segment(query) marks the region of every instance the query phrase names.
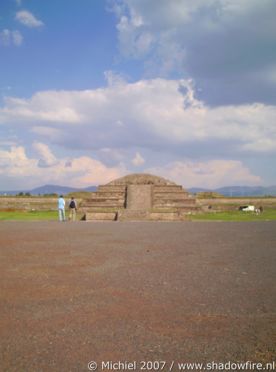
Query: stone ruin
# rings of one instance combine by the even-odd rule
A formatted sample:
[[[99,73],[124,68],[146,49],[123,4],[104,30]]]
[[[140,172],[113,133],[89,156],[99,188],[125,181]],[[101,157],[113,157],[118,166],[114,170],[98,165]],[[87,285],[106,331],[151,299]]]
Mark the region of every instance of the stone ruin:
[[[148,174],[131,174],[113,181],[105,185],[99,186],[96,192],[92,193],[88,199],[83,200],[81,208],[84,213],[84,220],[117,220],[121,221],[128,220],[163,220],[180,221],[186,219],[187,214],[197,210],[196,202],[195,198],[182,188],[183,187],[163,178]]]

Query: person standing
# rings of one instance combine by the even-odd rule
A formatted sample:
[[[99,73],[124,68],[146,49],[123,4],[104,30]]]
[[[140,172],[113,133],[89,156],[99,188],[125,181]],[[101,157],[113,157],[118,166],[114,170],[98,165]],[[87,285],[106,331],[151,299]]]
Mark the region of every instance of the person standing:
[[[60,195],[59,199],[58,200],[58,205],[59,217],[59,221],[65,221],[65,201],[63,197],[63,195]]]
[[[69,220],[75,221],[76,219],[77,203],[74,199],[74,197],[71,197],[71,200],[69,204]]]

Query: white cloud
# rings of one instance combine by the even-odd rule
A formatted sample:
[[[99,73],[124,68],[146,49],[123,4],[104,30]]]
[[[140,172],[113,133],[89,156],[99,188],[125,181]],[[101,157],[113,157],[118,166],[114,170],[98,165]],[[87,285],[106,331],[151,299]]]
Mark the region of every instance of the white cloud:
[[[21,33],[17,30],[13,30],[5,29],[0,32],[0,46],[10,46],[12,45],[19,46],[21,45],[23,41],[23,37]]]
[[[16,30],[17,31],[13,31],[12,36],[13,41],[14,45],[19,46],[21,45],[23,41],[23,37],[20,32]]]
[[[158,2],[143,0],[123,0],[118,4],[115,0],[113,10],[118,18],[118,22],[117,27],[120,44],[125,54],[140,56],[143,52],[147,54],[150,46],[154,48],[154,43],[160,45],[165,42],[164,48],[167,48],[173,40],[183,46],[183,41],[187,38],[183,31],[183,26],[188,32],[193,22],[201,21],[200,30],[203,25],[206,32],[213,32],[220,29],[225,24],[235,21],[237,17],[246,15],[268,6],[272,1],[266,0],[264,5],[257,0],[192,0],[159,0]],[[140,48],[140,38],[144,38],[147,34],[150,41],[147,48]]]
[[[54,183],[62,185],[69,185],[75,187],[84,187],[93,185],[104,184],[127,173],[122,165],[115,167],[107,167],[102,163],[88,156],[82,156],[75,158],[65,158],[57,159],[52,153],[48,146],[42,143],[35,143],[34,148],[39,153],[39,157],[28,157],[25,148],[21,146],[16,146],[12,147],[8,150],[0,150],[0,175],[3,181],[6,179],[13,179],[13,187],[26,189],[49,183]],[[43,164],[41,164],[41,160],[47,163],[47,167]],[[3,182],[1,187],[3,188]]]
[[[13,179],[13,188],[17,189],[21,188],[26,189],[49,183],[53,183],[63,185],[69,185],[75,187],[85,187],[93,185],[103,184],[127,174],[130,173],[122,163],[112,167],[108,167],[101,162],[88,156],[82,156],[74,158],[65,157],[60,159],[56,158],[49,147],[45,144],[36,142],[32,145],[38,155],[35,157],[28,157],[25,148],[21,146],[13,146],[8,150],[0,150],[0,176],[2,180],[1,188],[5,187],[5,179]],[[145,169],[145,172],[161,176],[181,184],[185,187],[199,187],[214,188],[227,185],[257,185],[262,183],[261,178],[251,173],[249,169],[243,165],[242,161],[228,160],[220,160],[202,161],[198,162],[190,160],[174,161],[163,166]]]
[[[120,48],[122,53],[127,56],[139,57],[147,53],[150,49],[154,40],[153,34],[150,32],[144,31],[146,32],[140,32],[140,27],[144,23],[142,23],[141,19],[135,18],[129,20],[126,16],[122,16],[117,26],[117,29],[119,33]]]
[[[48,92],[47,91],[35,94],[30,100],[9,97],[5,99],[6,105],[2,112],[6,117],[16,121],[20,116],[21,120],[32,122],[38,122],[36,121],[44,122],[67,123],[74,123],[81,122],[77,112],[72,107],[77,101],[80,98],[78,93],[76,96],[75,92],[54,92],[56,91]],[[63,101],[59,103],[59,98]]]
[[[135,0],[123,0],[118,4],[115,0],[113,10],[118,18],[118,22],[117,27],[119,44],[121,53],[127,57],[141,58],[153,52],[157,61],[155,61],[153,69],[157,70],[161,73],[165,73],[170,71],[176,66],[180,67],[183,62],[185,54],[185,47],[183,47],[183,38],[185,41],[185,34],[181,33],[181,39],[178,35],[179,31],[192,20],[193,16],[199,9],[211,7],[218,1],[214,0],[195,0],[191,1],[183,0],[159,0],[159,2]],[[151,64],[154,62],[151,55]]]
[[[220,186],[239,185],[258,185],[262,183],[262,178],[251,173],[249,169],[244,166],[241,161],[229,160],[212,160],[210,161],[203,161],[199,162],[189,161],[179,161],[170,163],[163,167],[158,167],[147,169],[147,172],[165,177],[177,183],[181,184],[185,187],[197,187],[216,188]]]
[[[241,155],[244,151],[270,153],[276,151],[276,106],[260,104],[250,104],[235,106],[223,106],[211,108],[195,97],[194,92],[193,82],[189,80],[175,80],[155,79],[139,81],[131,84],[123,82],[100,89],[81,91],[49,91],[37,93],[29,99],[6,98],[4,107],[0,109],[0,125],[17,129],[25,127],[38,135],[44,136],[54,143],[70,148],[88,149],[144,147],[150,150],[154,147],[166,149],[171,152],[179,152],[180,146],[184,149],[188,146],[198,145],[199,156],[203,155],[208,145],[214,150],[220,146],[223,156],[234,152]]]
[[[42,167],[47,167],[55,165],[57,163],[57,159],[56,158],[47,145],[39,142],[34,142],[33,145],[33,147],[36,151],[40,157],[38,165]]]
[[[3,176],[15,177],[19,179],[23,176],[29,176],[33,174],[32,171],[37,163],[35,159],[28,159],[26,155],[24,147],[20,146],[14,146],[8,151],[4,150],[0,150],[0,174],[3,178]]]
[[[276,4],[274,0],[160,0],[156,1],[142,0],[113,0],[114,12],[117,17],[117,28],[119,49],[122,56],[126,58],[138,59],[143,63],[146,76],[151,77],[165,77],[176,76],[191,77],[202,87],[211,86],[213,89],[207,93],[204,89],[202,95],[205,100],[213,105],[224,103],[261,101],[266,102],[275,102],[276,91],[275,84],[267,79],[266,71],[275,61],[276,35],[276,24],[275,20]]]
[[[136,152],[135,156],[132,160],[132,164],[135,166],[140,166],[144,164],[145,163],[145,159],[143,158],[139,152]]]
[[[41,20],[37,19],[32,13],[26,10],[21,10],[16,13],[16,15],[15,19],[27,27],[31,28],[35,28],[43,26],[44,24]]]

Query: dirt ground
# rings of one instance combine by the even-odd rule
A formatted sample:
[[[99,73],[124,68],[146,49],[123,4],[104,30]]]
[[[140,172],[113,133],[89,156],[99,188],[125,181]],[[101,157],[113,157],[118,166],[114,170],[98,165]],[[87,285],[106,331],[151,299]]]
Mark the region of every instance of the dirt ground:
[[[88,371],[88,362],[95,361],[98,365],[98,370],[123,370],[122,366],[114,363],[124,362],[125,370],[131,370],[133,361],[136,370],[161,370],[162,365],[144,365],[142,361],[166,361],[163,371],[179,371],[178,362],[224,362],[251,361],[267,363],[276,359],[276,330],[275,323],[276,295],[275,291],[276,222],[227,223],[211,222],[120,222],[93,223],[85,222],[0,222],[0,260],[1,280],[0,289],[1,371]],[[92,362],[90,369],[96,368]],[[114,364],[101,364],[108,361]]]

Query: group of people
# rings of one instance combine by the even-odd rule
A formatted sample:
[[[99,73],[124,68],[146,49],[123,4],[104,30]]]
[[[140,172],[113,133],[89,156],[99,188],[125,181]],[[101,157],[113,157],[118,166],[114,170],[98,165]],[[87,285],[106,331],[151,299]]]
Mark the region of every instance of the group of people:
[[[66,212],[65,214],[66,203],[63,197],[63,195],[60,195],[58,201],[58,205],[59,221],[66,221]],[[68,206],[69,210],[69,220],[75,221],[76,219],[77,203],[73,196],[71,199]]]

